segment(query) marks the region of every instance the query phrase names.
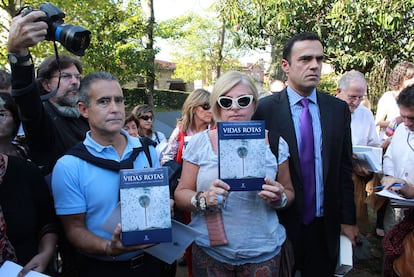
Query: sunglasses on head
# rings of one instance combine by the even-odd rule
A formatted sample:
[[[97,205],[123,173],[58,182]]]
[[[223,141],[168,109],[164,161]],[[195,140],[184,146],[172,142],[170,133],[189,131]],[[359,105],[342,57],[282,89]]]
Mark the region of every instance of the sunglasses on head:
[[[224,96],[219,97],[217,102],[222,109],[231,109],[232,106],[234,102],[235,102],[238,107],[242,109],[245,108],[249,107],[253,100],[253,95],[245,95],[235,98]]]
[[[153,117],[148,115],[142,115],[144,116],[140,116],[139,118],[146,121],[150,119],[153,120]]]
[[[200,105],[198,105],[204,109],[202,110],[210,110],[211,108],[210,104],[208,103],[204,103]]]

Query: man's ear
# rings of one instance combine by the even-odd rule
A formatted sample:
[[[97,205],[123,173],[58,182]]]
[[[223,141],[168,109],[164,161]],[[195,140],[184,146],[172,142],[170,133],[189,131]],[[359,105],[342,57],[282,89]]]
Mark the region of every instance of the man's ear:
[[[341,89],[338,87],[336,90],[336,96],[337,96],[341,93]]]
[[[80,113],[84,118],[88,118],[88,107],[82,102],[78,102],[77,107],[78,105],[78,111],[79,109]]]
[[[286,59],[282,59],[280,63],[281,63],[281,67],[283,71],[287,74],[289,73],[289,67],[290,69],[289,63]]]
[[[48,79],[43,79],[41,83],[44,90],[48,92],[51,92],[52,91],[52,87],[51,89],[49,81]]]

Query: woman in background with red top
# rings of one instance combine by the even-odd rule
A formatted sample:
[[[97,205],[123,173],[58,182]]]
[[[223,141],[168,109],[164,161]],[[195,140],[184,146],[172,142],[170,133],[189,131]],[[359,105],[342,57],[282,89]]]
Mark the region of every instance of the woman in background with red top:
[[[186,99],[183,105],[181,118],[177,120],[177,125],[170,136],[167,147],[164,152],[162,157],[161,164],[168,166],[171,161],[175,161],[175,167],[177,167],[177,163],[181,165],[182,163],[182,153],[191,136],[195,134],[211,128],[214,126],[213,116],[210,104],[210,92],[204,89],[195,89]],[[182,211],[175,209],[174,214],[175,219],[181,222],[188,224],[191,220],[191,215],[187,212],[183,213]],[[188,276],[192,277],[191,248],[187,248],[185,256],[185,259],[180,261],[179,265],[183,265],[187,264],[188,268]],[[171,194],[173,197],[175,188],[178,183],[178,180],[174,180],[170,185]]]
[[[207,90],[201,89],[197,89],[188,96],[183,105],[182,110],[182,115],[180,119],[178,119],[176,127],[169,138],[168,145],[163,155],[162,162],[160,163],[164,164],[171,160],[175,160],[181,164],[182,162],[181,156],[184,148],[184,144],[188,142],[189,137],[197,133],[205,130],[213,126],[213,122],[211,108],[209,102],[210,94]]]

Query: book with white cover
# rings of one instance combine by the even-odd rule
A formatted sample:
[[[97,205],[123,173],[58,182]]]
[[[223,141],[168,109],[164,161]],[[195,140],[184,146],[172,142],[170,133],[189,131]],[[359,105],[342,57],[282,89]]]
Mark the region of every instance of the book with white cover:
[[[354,146],[353,147],[353,152],[357,157],[359,161],[365,167],[371,172],[381,173],[382,171],[382,159],[383,149],[380,147],[364,146],[356,145]]]
[[[123,245],[132,245],[153,243],[168,242],[172,240],[171,223],[170,196],[168,178],[168,170],[165,166],[160,168],[130,169],[120,170],[120,203],[122,230],[121,237]]]
[[[231,190],[239,191],[256,190],[261,190],[263,184],[266,171],[266,160],[265,162],[266,147],[264,121],[260,120],[256,121],[217,122],[218,142],[218,150],[219,178],[231,186]]]

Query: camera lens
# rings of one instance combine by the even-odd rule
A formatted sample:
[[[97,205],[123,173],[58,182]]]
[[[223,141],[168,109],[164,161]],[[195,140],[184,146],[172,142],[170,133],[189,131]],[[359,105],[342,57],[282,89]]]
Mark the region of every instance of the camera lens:
[[[55,41],[59,42],[69,51],[76,55],[81,56],[85,55],[85,49],[89,46],[91,33],[90,31],[79,26],[69,24],[65,24],[63,18],[65,17],[65,13],[63,12],[57,7],[50,3],[46,2],[40,6],[40,10],[42,10],[47,16],[38,20],[45,21],[48,25],[46,40]],[[26,14],[32,11],[33,9],[28,10]]]
[[[85,54],[85,50],[89,45],[91,32],[79,26],[75,26],[70,24],[62,24],[57,26],[55,32],[55,40],[60,42],[67,50],[79,56],[83,56]]]

